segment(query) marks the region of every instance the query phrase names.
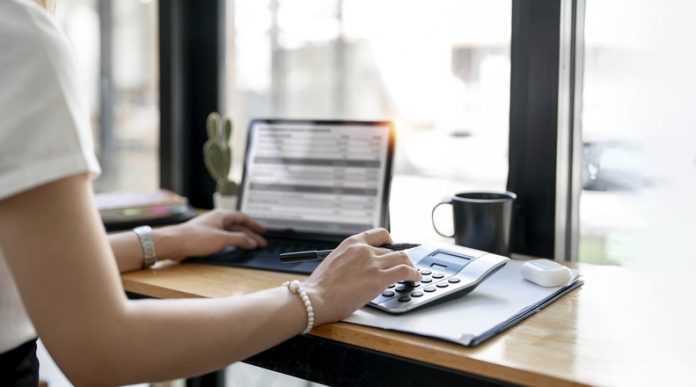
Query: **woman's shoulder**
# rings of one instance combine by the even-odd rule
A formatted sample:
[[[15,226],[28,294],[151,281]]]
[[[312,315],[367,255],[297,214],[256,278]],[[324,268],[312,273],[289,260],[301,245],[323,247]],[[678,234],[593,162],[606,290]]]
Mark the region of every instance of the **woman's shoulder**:
[[[67,97],[71,99],[76,98],[79,93],[79,72],[76,66],[75,54],[67,38],[52,16],[32,0],[0,0],[0,51],[3,55],[0,59],[0,83],[3,87],[0,91],[0,96],[12,95],[10,99],[4,98],[5,103],[0,108],[0,112],[9,113],[5,110],[14,106],[18,106],[26,110],[22,104],[36,103],[36,96],[41,95],[54,97],[53,104],[60,103],[59,99]]]
[[[32,0],[0,0],[0,50],[3,54],[0,60],[0,85],[14,85],[15,90],[9,86],[4,90],[0,90],[0,94],[12,92],[13,98],[25,96],[30,99],[40,91],[44,94],[54,91],[56,95],[72,95],[79,94],[79,75],[74,51],[65,34],[51,15]],[[0,105],[0,110],[8,107]]]
[[[14,53],[23,56],[40,56],[48,52],[54,55],[72,51],[64,34],[50,14],[31,0],[1,0],[0,5],[0,47],[5,54]]]
[[[0,86],[0,165],[0,198],[72,173],[87,171],[98,173],[99,169],[93,150],[89,117],[90,112],[80,80],[80,74],[72,47],[52,16],[29,0],[0,0]]]

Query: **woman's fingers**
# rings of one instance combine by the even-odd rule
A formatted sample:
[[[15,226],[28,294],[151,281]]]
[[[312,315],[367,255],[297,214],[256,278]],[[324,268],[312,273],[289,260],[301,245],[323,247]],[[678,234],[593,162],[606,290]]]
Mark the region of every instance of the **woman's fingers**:
[[[266,239],[254,231],[242,226],[232,226],[226,229],[227,232],[240,232],[245,234],[254,240],[258,246],[265,247],[267,243]]]
[[[383,255],[379,255],[375,258],[378,263],[380,268],[384,270],[395,266],[402,265],[407,265],[413,267],[413,263],[404,251],[392,251]]]
[[[404,264],[398,264],[400,265],[393,266],[387,269],[383,270],[383,272],[389,283],[395,283],[399,281],[411,281],[413,282],[420,281],[421,277],[420,273],[412,265]]]
[[[394,250],[378,247],[373,247],[372,250],[374,251],[375,255],[380,256],[394,252]]]
[[[386,229],[382,228],[376,228],[374,229],[368,230],[354,236],[355,239],[361,240],[368,244],[372,246],[378,246],[392,243],[391,237],[389,233]]]
[[[256,248],[259,244],[256,239],[255,239],[248,234],[244,232],[226,232],[222,231],[225,233],[225,239],[228,245],[232,245],[238,247],[247,249],[251,249]]]
[[[258,222],[247,215],[243,213],[234,211],[224,211],[223,216],[223,224],[226,229],[236,226],[241,226],[258,233],[262,233],[265,232],[265,227]]]

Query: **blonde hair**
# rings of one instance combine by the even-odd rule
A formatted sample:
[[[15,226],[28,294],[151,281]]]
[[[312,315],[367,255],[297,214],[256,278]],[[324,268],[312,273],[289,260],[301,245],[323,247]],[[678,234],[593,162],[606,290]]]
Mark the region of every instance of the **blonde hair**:
[[[50,12],[54,12],[55,11],[56,1],[54,0],[35,0],[36,3],[43,8]]]

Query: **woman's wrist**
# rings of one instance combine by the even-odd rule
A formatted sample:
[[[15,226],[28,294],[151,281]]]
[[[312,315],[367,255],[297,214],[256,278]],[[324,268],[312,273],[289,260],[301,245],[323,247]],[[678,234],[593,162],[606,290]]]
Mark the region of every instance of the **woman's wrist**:
[[[152,227],[145,225],[136,227],[132,230],[137,236],[141,247],[141,251],[143,256],[143,268],[148,268],[155,264],[158,260],[155,243],[152,238]]]
[[[306,323],[302,332],[302,334],[306,334],[310,332],[315,325],[314,311],[312,303],[303,287],[299,280],[293,280],[291,281],[287,281],[282,285],[285,287],[293,294],[298,296],[302,303],[305,309],[306,315]]]
[[[152,238],[155,244],[157,250],[158,260],[181,260],[187,256],[187,252],[185,246],[185,238],[182,238],[179,234],[177,226],[167,226],[158,228],[152,230]]]
[[[307,295],[312,305],[314,314],[314,325],[318,326],[331,321],[326,321],[325,317],[324,308],[324,300],[319,291],[313,286],[312,286],[306,282],[308,281],[304,281],[300,284]]]
[[[282,284],[280,288],[287,297],[288,302],[292,307],[292,312],[286,315],[286,318],[292,319],[295,332],[303,334],[307,333],[308,327],[312,328],[320,325],[326,321],[318,319],[316,313],[320,304],[320,298],[316,297],[311,288],[305,287],[305,283],[297,281],[287,281]],[[299,290],[294,283],[299,284]],[[309,305],[304,301],[309,300]],[[310,322],[310,311],[312,320]],[[303,292],[305,297],[301,296]]]

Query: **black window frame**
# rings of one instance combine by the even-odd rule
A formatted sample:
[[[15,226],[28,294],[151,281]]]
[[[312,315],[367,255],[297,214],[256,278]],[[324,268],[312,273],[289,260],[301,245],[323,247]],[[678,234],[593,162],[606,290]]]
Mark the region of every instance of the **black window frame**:
[[[517,254],[568,259],[577,257],[577,212],[578,178],[577,169],[579,128],[574,113],[578,101],[575,75],[581,46],[577,44],[581,29],[584,0],[512,0],[509,162],[507,188],[518,195],[514,217],[512,251]],[[168,0],[159,4],[160,58],[160,107],[161,121],[160,144],[160,185],[188,197],[193,206],[211,209],[214,186],[203,165],[202,147],[207,135],[203,124],[209,111],[224,111],[225,0]]]
[[[159,2],[160,101],[160,186],[186,196],[193,207],[205,209],[212,208],[212,194],[215,189],[214,181],[209,176],[204,164],[202,150],[207,137],[205,123],[207,115],[213,111],[223,112],[224,108],[224,67],[225,49],[224,44],[225,0],[168,0]]]

